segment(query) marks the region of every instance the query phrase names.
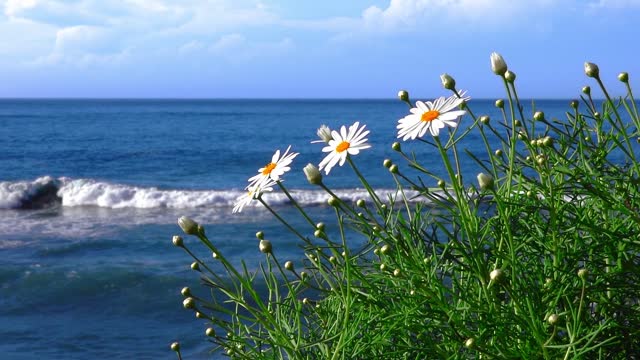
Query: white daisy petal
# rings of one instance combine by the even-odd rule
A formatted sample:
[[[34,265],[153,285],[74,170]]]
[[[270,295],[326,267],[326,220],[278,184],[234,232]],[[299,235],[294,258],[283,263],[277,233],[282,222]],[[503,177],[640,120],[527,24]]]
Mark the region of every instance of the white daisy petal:
[[[258,174],[248,179],[249,184],[245,189],[249,190],[250,188],[261,185],[264,182],[271,180],[278,181],[286,172],[290,170],[290,165],[298,153],[290,152],[291,146],[289,146],[282,154],[278,148],[271,158],[271,162],[258,170]]]
[[[469,99],[464,91],[460,91],[459,96],[453,95],[447,98],[443,97],[439,97],[432,102],[428,101],[424,102],[420,101],[416,102],[415,107],[410,109],[411,114],[399,119],[397,127],[398,131],[398,137],[405,141],[422,137],[429,131],[432,136],[439,136],[440,130],[446,126],[453,127],[457,126],[460,117],[467,113],[466,111],[457,109],[461,104]]]
[[[366,129],[366,125],[360,126],[360,122],[356,122],[347,128],[344,124],[340,129],[340,133],[332,131],[332,139],[327,146],[322,149],[323,152],[329,152],[319,164],[319,169],[325,171],[327,176],[335,165],[343,166],[347,159],[347,155],[355,155],[359,154],[360,150],[366,149],[372,147],[366,143],[368,139],[366,137],[370,132]]]

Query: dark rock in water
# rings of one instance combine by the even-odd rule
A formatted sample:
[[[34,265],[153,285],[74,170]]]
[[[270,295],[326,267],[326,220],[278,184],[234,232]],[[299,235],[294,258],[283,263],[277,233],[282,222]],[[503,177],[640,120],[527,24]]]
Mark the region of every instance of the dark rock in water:
[[[59,189],[59,185],[57,181],[52,181],[45,184],[38,188],[27,198],[22,200],[20,205],[20,209],[40,209],[47,208],[60,205],[62,202],[62,198],[57,195]]]

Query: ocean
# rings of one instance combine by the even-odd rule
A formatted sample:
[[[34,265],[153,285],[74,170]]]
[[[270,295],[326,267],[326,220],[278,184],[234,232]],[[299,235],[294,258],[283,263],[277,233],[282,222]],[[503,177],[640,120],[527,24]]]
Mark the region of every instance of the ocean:
[[[394,100],[24,100],[0,100],[0,331],[0,352],[2,359],[176,359],[169,346],[174,341],[180,341],[185,359],[215,358],[204,334],[207,324],[182,307],[181,287],[189,285],[196,294],[200,289],[198,275],[188,267],[193,259],[170,243],[173,235],[181,233],[176,220],[185,214],[204,225],[210,238],[233,263],[243,260],[255,269],[262,258],[254,233],[263,230],[281,259],[300,261],[304,256],[296,239],[264,209],[258,206],[247,206],[241,213],[231,214],[235,199],[243,194],[248,178],[269,162],[275,150],[289,147],[299,153],[283,183],[318,222],[332,223],[331,209],[326,205],[327,195],[307,182],[301,169],[308,163],[319,164],[323,144],[313,144],[318,126],[325,124],[334,129],[358,121],[367,125],[371,147],[352,159],[374,187],[388,192],[396,186],[382,163],[386,157],[398,162],[402,172],[406,167],[390,146],[396,139],[396,121],[408,113],[407,104]],[[346,198],[355,200],[365,195],[351,168],[335,167],[323,181]],[[403,148],[415,152],[426,167],[439,172],[439,153],[422,142],[403,143]],[[278,191],[266,200],[297,227],[306,223]],[[534,103],[550,117],[566,118],[569,100],[545,100]],[[489,114],[494,122],[502,119],[492,100],[471,100],[470,106],[475,115]],[[482,168],[463,155],[463,175],[470,183]],[[459,145],[472,151],[484,148],[475,130]],[[185,243],[204,259],[212,258],[195,239],[185,236]],[[460,124],[464,128],[472,123],[467,115]],[[427,184],[435,187],[435,181],[425,178]],[[531,116],[530,100],[525,111]]]

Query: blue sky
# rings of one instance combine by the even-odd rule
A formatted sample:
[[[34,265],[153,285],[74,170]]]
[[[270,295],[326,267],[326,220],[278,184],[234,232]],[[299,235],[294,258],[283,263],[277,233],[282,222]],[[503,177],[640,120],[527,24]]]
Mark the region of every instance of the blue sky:
[[[489,54],[494,51],[500,52],[516,75],[521,97],[538,98],[576,98],[582,85],[595,85],[583,72],[583,61],[598,63],[603,78],[616,95],[624,90],[615,77],[622,71],[630,72],[632,85],[640,74],[639,47],[640,0],[323,0],[260,0],[0,0],[0,97],[142,97],[271,98],[377,98],[394,97],[400,88],[419,96],[440,96],[443,92],[439,78],[440,73],[448,73],[476,99],[502,96],[502,85],[489,69]]]

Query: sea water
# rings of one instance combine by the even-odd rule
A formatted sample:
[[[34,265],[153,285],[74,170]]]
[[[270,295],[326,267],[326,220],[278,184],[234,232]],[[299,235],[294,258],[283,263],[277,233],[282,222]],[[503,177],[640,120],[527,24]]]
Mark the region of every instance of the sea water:
[[[238,214],[231,214],[235,199],[244,193],[248,178],[269,162],[276,149],[300,152],[282,182],[314,219],[332,224],[331,209],[326,206],[327,194],[308,184],[301,169],[308,163],[318,164],[323,157],[322,144],[314,143],[317,128],[324,123],[333,129],[359,121],[371,131],[368,137],[372,147],[352,159],[370,183],[383,193],[392,192],[396,184],[381,162],[390,157],[406,172],[406,164],[389,146],[396,140],[396,121],[409,113],[407,105],[397,100],[0,100],[0,359],[176,359],[168,344],[178,340],[187,359],[211,358],[204,331],[207,325],[182,307],[181,287],[190,286],[195,293],[207,294],[199,285],[198,274],[188,268],[192,258],[171,244],[172,235],[182,233],[175,220],[186,214],[205,226],[209,237],[231,262],[243,261],[255,269],[263,258],[254,235],[259,229],[265,232],[279,258],[299,263],[304,256],[297,240],[262,207],[250,205]],[[335,167],[323,181],[350,202],[367,196],[351,167]],[[414,152],[427,169],[444,175],[439,153],[423,142],[403,143],[403,148]],[[309,226],[277,189],[265,199],[296,227]],[[534,106],[552,117],[566,119],[569,100],[537,101]],[[492,100],[471,100],[470,106],[475,115],[489,114],[494,122],[502,122],[502,116]],[[474,128],[459,146],[482,155],[484,148],[478,131]],[[466,155],[461,157],[464,180],[470,183],[483,168]],[[210,255],[195,239],[185,236],[186,244],[211,263]],[[472,119],[466,115],[459,124],[464,130],[471,125]],[[423,176],[426,185],[435,186],[436,180]],[[531,117],[530,100],[524,111]]]

